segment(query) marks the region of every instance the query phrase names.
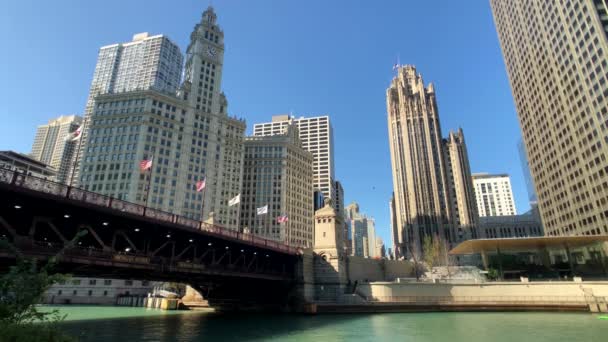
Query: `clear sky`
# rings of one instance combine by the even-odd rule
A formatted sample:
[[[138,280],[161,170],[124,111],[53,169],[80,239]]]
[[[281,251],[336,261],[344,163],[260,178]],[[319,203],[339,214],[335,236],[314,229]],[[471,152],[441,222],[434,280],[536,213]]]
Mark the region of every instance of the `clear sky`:
[[[219,22],[224,31],[226,48],[224,65],[223,88],[228,97],[230,114],[246,118],[249,134],[254,123],[269,121],[272,115],[291,112],[298,116],[330,115],[334,131],[336,176],[344,185],[346,204],[356,199],[364,212],[376,218],[378,232],[390,247],[389,199],[393,190],[387,131],[385,91],[393,75],[392,66],[399,57],[402,64],[414,64],[427,82],[435,83],[443,135],[459,127],[464,128],[472,172],[510,173],[518,212],[525,212],[529,207],[516,145],[520,131],[488,0],[453,1],[449,0],[422,1],[406,0],[377,1],[277,0],[213,0]],[[210,2],[199,0],[111,0],[97,1],[65,0],[43,1],[4,1],[0,13],[0,39],[4,46],[0,58],[0,115],[0,150],[30,151],[37,126],[56,116],[83,112],[99,48],[104,45],[129,41],[135,32],[165,33],[185,51],[191,31]]]

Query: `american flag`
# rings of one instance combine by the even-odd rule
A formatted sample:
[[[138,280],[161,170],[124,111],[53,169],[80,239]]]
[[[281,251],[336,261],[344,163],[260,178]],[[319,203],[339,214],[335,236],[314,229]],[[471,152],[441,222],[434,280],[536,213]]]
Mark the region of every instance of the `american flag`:
[[[67,141],[75,141],[79,139],[80,139],[82,131],[82,125],[75,130],[75,131],[70,133],[66,136],[64,140]]]
[[[199,192],[203,190],[205,188],[206,184],[206,178],[202,178],[204,179],[197,181],[196,186],[196,191]]]
[[[150,159],[145,159],[140,162],[140,170],[143,172],[149,169],[151,169],[152,165],[152,158]]]
[[[288,220],[288,216],[286,215],[282,215],[277,217],[277,223],[286,223]]]
[[[78,140],[81,136],[82,130],[82,125],[81,125],[73,132],[73,136],[72,141]]]

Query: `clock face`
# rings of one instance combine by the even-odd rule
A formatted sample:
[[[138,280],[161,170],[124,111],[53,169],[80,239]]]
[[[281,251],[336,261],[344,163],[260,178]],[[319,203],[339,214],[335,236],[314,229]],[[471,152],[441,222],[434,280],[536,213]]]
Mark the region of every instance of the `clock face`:
[[[207,48],[207,55],[213,58],[215,58],[217,55],[217,51],[214,47],[210,46],[208,47]]]

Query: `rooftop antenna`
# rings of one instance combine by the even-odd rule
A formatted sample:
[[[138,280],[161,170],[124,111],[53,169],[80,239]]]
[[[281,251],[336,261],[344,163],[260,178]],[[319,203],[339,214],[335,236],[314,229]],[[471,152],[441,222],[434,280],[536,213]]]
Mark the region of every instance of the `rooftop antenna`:
[[[396,70],[398,73],[399,68],[401,67],[400,60],[400,54],[398,54],[397,59],[397,63],[393,65],[393,70]]]

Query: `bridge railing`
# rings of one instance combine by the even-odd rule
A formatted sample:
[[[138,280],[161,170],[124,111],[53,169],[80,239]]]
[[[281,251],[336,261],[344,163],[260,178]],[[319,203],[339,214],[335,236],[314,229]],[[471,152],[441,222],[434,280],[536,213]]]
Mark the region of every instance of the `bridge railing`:
[[[86,190],[34,176],[25,174],[21,172],[0,167],[0,183],[10,184],[11,185],[72,200],[109,208],[122,212],[145,217],[164,222],[176,224],[187,227],[201,230],[212,234],[239,240],[262,247],[268,248],[287,253],[294,254],[298,253],[299,249],[279,242],[258,237],[253,235],[232,230],[216,225],[206,223],[160,210],[144,206]]]

